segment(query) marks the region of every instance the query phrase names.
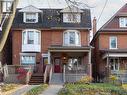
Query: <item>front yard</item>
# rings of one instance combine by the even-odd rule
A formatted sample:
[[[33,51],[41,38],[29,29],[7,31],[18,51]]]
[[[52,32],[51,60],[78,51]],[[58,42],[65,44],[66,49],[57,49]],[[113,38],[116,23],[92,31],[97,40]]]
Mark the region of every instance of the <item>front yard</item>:
[[[7,95],[11,94],[11,93],[16,91],[18,89],[22,87],[24,85],[18,84],[3,84],[5,85],[1,85],[1,89],[2,95]]]
[[[127,90],[123,89],[122,86],[117,86],[112,84],[104,83],[94,83],[88,84],[74,83],[67,83],[69,84],[65,84],[64,86],[65,87],[61,89],[58,93],[58,95],[127,95]]]

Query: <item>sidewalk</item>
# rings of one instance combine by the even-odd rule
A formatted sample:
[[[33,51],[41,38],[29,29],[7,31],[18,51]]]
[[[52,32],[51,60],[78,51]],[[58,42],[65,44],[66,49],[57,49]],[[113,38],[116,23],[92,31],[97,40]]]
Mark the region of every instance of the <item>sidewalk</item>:
[[[24,88],[19,89],[10,95],[23,95],[21,94],[25,93],[34,87],[38,86],[40,85],[27,85],[23,87]]]
[[[60,86],[60,84],[58,85],[49,85],[49,87],[43,92],[41,92],[43,93],[39,95],[57,95],[58,91],[63,87],[62,83]]]

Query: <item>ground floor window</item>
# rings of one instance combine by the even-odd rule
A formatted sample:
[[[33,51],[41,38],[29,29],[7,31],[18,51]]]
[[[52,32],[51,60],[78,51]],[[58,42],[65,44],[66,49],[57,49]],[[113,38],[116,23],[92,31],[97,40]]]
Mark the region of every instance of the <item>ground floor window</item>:
[[[35,54],[33,54],[27,53],[29,54],[25,53],[23,54],[21,54],[21,59],[20,57],[21,61],[20,59],[21,63],[21,65],[34,65],[36,62],[36,58]]]
[[[111,58],[110,60],[111,70],[113,70],[114,71],[119,70],[119,58]]]
[[[82,70],[83,68],[81,61],[81,58],[70,58],[68,59],[67,68],[65,68],[69,71],[73,71],[74,72],[78,70]]]

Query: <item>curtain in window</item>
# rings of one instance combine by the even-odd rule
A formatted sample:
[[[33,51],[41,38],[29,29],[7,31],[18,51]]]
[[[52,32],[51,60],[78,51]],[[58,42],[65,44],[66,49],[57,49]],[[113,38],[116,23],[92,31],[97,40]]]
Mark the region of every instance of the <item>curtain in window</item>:
[[[117,38],[113,37],[111,39],[111,48],[116,48],[116,39]]]
[[[23,32],[23,44],[27,44],[27,32],[25,32],[27,31]]]
[[[68,45],[68,33],[66,31],[64,34],[64,45]]]
[[[40,44],[39,39],[40,41],[40,33],[36,31],[34,35],[34,38],[35,44]]]
[[[75,39],[76,41],[75,36],[75,32],[69,32],[69,44],[75,44]]]
[[[22,56],[21,59],[21,64],[27,64],[25,65],[30,64],[35,64],[35,56]]]
[[[34,31],[28,31],[28,44],[34,44]]]

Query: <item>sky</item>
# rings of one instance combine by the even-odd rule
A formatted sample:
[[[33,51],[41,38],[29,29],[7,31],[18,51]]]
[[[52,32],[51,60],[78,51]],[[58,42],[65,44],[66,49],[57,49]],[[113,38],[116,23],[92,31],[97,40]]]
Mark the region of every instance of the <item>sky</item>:
[[[95,17],[97,18],[97,29],[98,29],[116,13],[122,6],[126,4],[127,0],[107,0],[107,3],[105,8],[99,20],[98,19],[104,6],[106,0],[74,0],[80,2],[81,2],[90,6],[91,12],[91,18],[92,20],[94,16]],[[65,0],[18,0],[20,1],[18,7],[22,8],[23,7],[30,5],[33,5],[38,8],[63,8],[67,7],[67,2],[66,4]],[[83,6],[81,6],[84,8],[87,8]]]

